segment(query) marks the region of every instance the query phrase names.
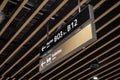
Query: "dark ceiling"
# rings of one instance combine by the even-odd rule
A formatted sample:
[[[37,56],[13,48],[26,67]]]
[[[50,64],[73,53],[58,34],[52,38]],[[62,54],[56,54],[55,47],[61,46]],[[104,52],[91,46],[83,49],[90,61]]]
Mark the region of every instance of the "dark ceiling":
[[[119,27],[120,27],[119,23],[120,23],[119,17],[120,17],[119,11],[120,7],[120,1],[118,0],[81,0],[80,4],[82,9],[89,4],[93,5],[94,13],[95,21],[94,21],[96,28],[97,38],[98,38],[95,42],[83,49],[83,50],[79,51],[72,56],[52,68],[44,73],[40,73],[39,70],[39,61],[40,57],[39,48],[44,41],[46,40],[48,32],[50,34],[48,35],[55,33],[56,29],[57,29],[65,24],[78,13],[78,0],[0,0],[0,11],[5,18],[0,25],[0,74],[1,80],[92,80],[93,75],[94,76],[98,76],[101,80],[120,80],[120,51],[119,36],[120,38],[119,31],[120,33]],[[97,67],[95,66],[93,65],[97,65]],[[93,66],[92,68],[90,67]]]

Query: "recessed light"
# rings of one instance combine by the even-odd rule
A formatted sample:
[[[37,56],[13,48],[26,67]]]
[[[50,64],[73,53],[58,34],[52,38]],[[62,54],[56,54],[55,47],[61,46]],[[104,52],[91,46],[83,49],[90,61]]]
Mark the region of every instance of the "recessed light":
[[[93,76],[93,80],[98,80],[100,79],[96,76]]]

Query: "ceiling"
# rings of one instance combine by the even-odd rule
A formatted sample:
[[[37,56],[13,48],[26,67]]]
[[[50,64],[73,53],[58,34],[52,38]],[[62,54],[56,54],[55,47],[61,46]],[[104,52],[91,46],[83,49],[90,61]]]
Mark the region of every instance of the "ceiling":
[[[95,21],[94,19],[94,21],[96,29],[97,36],[97,40],[93,43],[82,50],[79,51],[72,56],[68,58],[62,62],[58,64],[49,70],[43,73],[39,73],[39,63],[40,57],[39,48],[46,39],[48,35],[54,34],[59,27],[64,25],[65,24],[78,13],[78,0],[0,0],[0,11],[2,16],[4,16],[4,20],[0,24],[0,74],[1,80],[93,80],[92,77],[94,76],[98,76],[100,80],[120,80],[120,48],[119,39],[120,35],[119,34],[120,20],[118,20],[120,16],[118,8],[120,7],[120,1],[118,0],[81,0],[80,3],[81,9],[82,9],[89,4],[93,5]]]

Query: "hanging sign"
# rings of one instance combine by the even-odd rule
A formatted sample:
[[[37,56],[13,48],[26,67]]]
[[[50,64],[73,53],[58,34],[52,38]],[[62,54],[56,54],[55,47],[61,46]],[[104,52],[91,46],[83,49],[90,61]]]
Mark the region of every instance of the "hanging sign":
[[[66,59],[74,54],[80,50],[84,47],[88,46],[90,44],[96,40],[96,33],[95,33],[95,27],[93,23],[93,10],[92,10],[92,7],[90,5],[75,17],[67,25],[65,25],[64,29],[60,29],[60,31],[57,33],[57,35],[55,35],[52,37],[53,39],[51,39],[51,41],[50,41],[51,43],[49,43],[49,47],[50,47],[50,44],[52,44],[53,42],[56,42],[59,41],[60,39],[64,38],[63,40],[60,41],[57,45],[56,44],[53,50],[49,51],[49,53],[46,54],[46,55],[44,55],[41,57],[41,60],[40,60],[40,66],[39,69],[40,69],[40,72],[43,72],[58,64],[59,63],[62,61]],[[85,17],[88,16],[88,18],[87,19]],[[87,20],[84,20],[84,18]],[[83,14],[83,13],[85,13]],[[84,16],[84,18],[83,17]],[[81,17],[82,17],[82,18]],[[79,28],[80,27],[80,28]],[[65,38],[64,38],[65,37]]]
[[[45,39],[46,41],[42,43],[42,45],[40,47],[40,55],[42,55],[48,52],[49,54],[49,50],[52,48],[67,36],[68,36],[76,30],[78,29],[82,29],[84,27],[80,26],[82,25],[89,21],[93,21],[94,19],[92,7],[90,5],[88,6],[84,9],[81,11],[82,12],[78,14],[74,17],[67,23],[65,23],[67,24],[63,26],[58,30],[54,30],[57,32],[54,32],[52,36],[49,37],[51,38],[47,39],[49,40]]]

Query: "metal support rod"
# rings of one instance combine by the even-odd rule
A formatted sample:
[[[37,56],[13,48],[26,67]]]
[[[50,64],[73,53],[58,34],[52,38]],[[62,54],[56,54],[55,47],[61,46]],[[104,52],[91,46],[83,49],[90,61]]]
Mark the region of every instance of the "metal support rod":
[[[47,41],[49,38],[49,23],[47,23]]]
[[[81,0],[78,0],[78,5],[79,9],[78,7],[79,14],[81,12],[80,1]]]

